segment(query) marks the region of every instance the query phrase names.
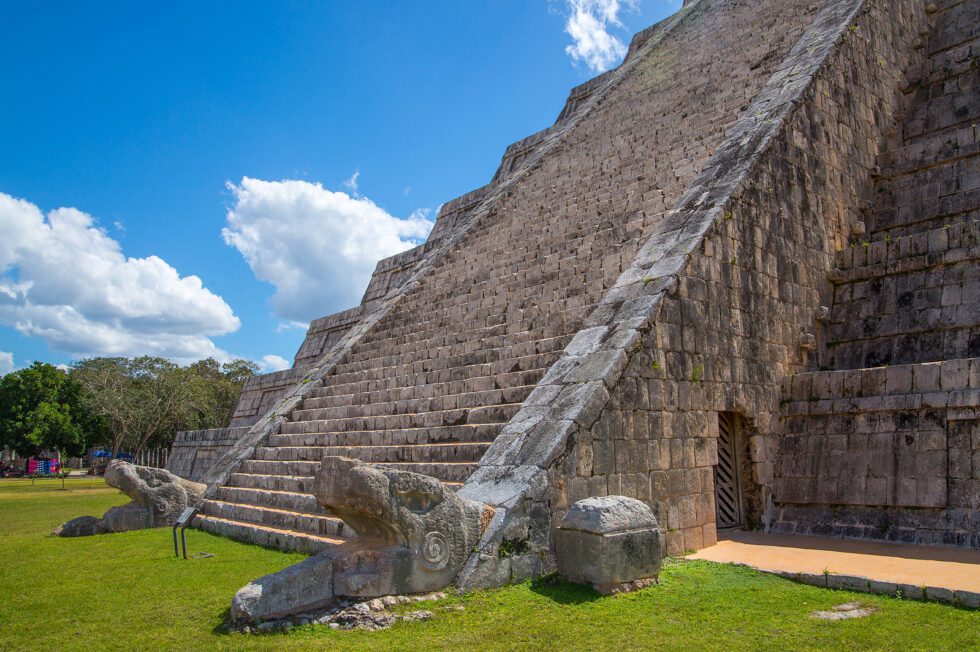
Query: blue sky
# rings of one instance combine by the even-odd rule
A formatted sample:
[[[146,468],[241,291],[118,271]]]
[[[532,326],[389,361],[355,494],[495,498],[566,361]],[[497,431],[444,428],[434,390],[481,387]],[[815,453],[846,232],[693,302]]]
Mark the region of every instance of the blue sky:
[[[39,360],[58,364],[93,355],[161,355],[184,363],[207,355],[250,358],[273,370],[292,360],[309,320],[356,305],[376,260],[424,240],[439,205],[488,182],[508,144],[552,124],[572,87],[619,62],[632,34],[677,10],[681,0],[524,0],[380,2],[4,3],[0,8],[0,89],[0,374]]]

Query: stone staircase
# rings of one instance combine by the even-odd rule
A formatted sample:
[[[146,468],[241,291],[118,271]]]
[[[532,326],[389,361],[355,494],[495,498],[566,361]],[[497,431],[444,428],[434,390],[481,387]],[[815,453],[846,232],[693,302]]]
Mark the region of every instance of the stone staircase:
[[[344,362],[293,412],[288,423],[235,472],[214,500],[205,501],[198,525],[204,529],[275,547],[313,552],[351,535],[342,522],[326,515],[310,494],[313,478],[324,455],[340,455],[436,477],[455,490],[475,470],[482,455],[580,325],[584,309],[569,311],[551,325],[539,325],[537,301],[522,299],[514,312],[501,303],[483,301],[483,288],[476,287],[466,302],[448,296],[433,300],[428,294],[415,299],[433,318],[412,327],[419,310],[405,310],[405,318],[394,317],[369,334]],[[541,278],[520,288],[538,297],[557,294],[557,274],[550,285]],[[458,322],[442,315],[460,314]],[[518,315],[508,323],[507,314]]]
[[[784,392],[784,429],[774,491],[778,505],[775,531],[875,538],[924,543],[978,546],[980,523],[957,522],[958,510],[976,509],[980,488],[980,471],[968,463],[980,396],[976,377],[980,371],[980,127],[980,2],[946,2],[928,39],[925,63],[907,70],[908,107],[878,158],[871,204],[864,207],[868,233],[857,227],[850,247],[840,252],[830,279],[834,283],[833,303],[823,326],[822,370],[788,379]],[[873,507],[891,508],[871,514]]]

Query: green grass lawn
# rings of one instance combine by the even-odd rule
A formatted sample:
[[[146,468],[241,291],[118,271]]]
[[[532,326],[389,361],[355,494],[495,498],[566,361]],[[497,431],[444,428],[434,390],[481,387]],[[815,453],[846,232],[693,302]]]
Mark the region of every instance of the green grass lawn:
[[[0,649],[240,649],[247,646],[262,649],[417,649],[434,648],[610,650],[639,648],[713,650],[899,649],[944,650],[980,650],[980,613],[954,607],[810,587],[742,568],[703,562],[667,561],[659,585],[627,596],[602,597],[587,588],[543,579],[498,590],[477,592],[411,608],[433,610],[436,616],[428,621],[400,623],[382,632],[338,631],[312,626],[257,636],[220,633],[232,594],[250,580],[298,561],[301,556],[240,544],[198,531],[187,530],[188,550],[215,553],[213,558],[190,560],[174,559],[170,529],[165,529],[69,539],[52,538],[47,534],[62,521],[84,514],[100,515],[108,507],[126,502],[126,497],[95,479],[71,479],[63,492],[58,481],[0,480]],[[835,622],[815,621],[808,614],[854,599],[879,610],[867,618]]]

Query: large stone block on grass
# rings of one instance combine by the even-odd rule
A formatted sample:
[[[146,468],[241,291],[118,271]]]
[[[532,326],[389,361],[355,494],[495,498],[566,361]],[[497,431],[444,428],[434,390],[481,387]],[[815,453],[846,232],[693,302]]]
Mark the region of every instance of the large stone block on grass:
[[[562,520],[556,534],[558,571],[560,576],[573,582],[589,584],[601,593],[610,594],[638,589],[657,582],[662,563],[662,534],[654,515],[646,503],[624,496],[591,497],[575,502]]]

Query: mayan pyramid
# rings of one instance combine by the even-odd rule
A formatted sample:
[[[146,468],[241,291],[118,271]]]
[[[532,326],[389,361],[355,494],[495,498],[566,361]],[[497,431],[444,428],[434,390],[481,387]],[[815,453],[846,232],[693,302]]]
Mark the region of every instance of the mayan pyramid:
[[[711,546],[722,527],[980,547],[980,290],[978,118],[980,114],[980,0],[689,0],[676,14],[635,35],[623,64],[572,90],[554,125],[508,147],[491,183],[444,205],[426,244],[379,263],[361,306],[313,322],[291,370],[250,380],[228,429],[180,434],[169,465],[180,474],[200,477],[211,486],[195,526],[246,541],[313,553],[352,536],[309,492],[324,455],[340,455],[435,477],[460,494],[497,508],[480,550],[518,540],[514,555],[475,554],[458,579],[462,586],[499,584],[554,569],[553,527],[573,502],[591,496],[626,495],[649,503],[665,531],[670,554]]]

